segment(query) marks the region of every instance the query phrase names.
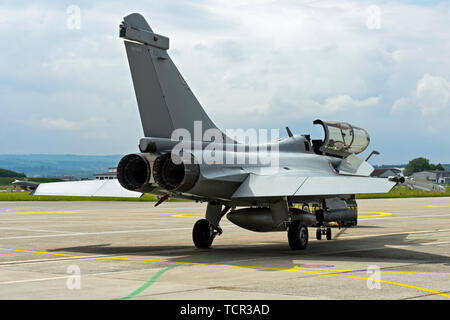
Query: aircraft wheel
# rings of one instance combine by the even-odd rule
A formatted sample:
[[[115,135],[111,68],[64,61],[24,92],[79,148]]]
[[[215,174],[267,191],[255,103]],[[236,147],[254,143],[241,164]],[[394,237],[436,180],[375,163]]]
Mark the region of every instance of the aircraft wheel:
[[[332,235],[331,228],[328,227],[326,231],[326,238],[327,240],[331,240],[332,239]]]
[[[321,240],[322,238],[322,233],[320,228],[317,228],[316,231],[316,238],[317,240]]]
[[[308,231],[307,227],[298,220],[294,220],[290,225],[288,231],[288,238],[289,246],[290,246],[292,250],[302,250],[306,248],[308,241]]]
[[[210,248],[211,245],[214,239],[214,235],[213,235],[211,226],[208,220],[204,219],[201,219],[196,222],[193,228],[193,230],[192,234],[193,240],[194,243],[197,248],[205,249]]]

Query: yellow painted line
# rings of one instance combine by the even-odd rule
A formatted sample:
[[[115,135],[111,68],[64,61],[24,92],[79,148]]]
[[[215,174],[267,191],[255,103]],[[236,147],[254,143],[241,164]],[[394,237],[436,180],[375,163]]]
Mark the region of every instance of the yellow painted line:
[[[44,254],[51,255],[68,257],[81,258],[88,258],[91,256],[79,256],[67,254],[63,254],[50,252],[38,251],[26,250],[12,249],[4,248],[0,248],[0,250],[5,251],[21,252],[28,253]]]
[[[123,257],[99,257],[94,259],[103,260],[137,261],[171,263],[177,264],[192,265],[214,266],[221,267],[241,268],[261,270],[271,270],[292,272],[312,274],[320,275],[341,277],[364,280],[369,280],[389,284],[403,287],[417,290],[441,296],[450,299],[450,295],[435,290],[417,286],[410,285],[402,283],[385,280],[356,276],[345,274],[340,274],[324,272],[313,271],[314,269],[310,270],[294,268],[267,267],[257,266],[230,265],[226,264],[218,264],[194,262],[178,261],[151,259],[127,258]],[[80,256],[38,251],[24,250],[0,248],[0,250],[11,251],[35,253],[55,255],[64,256],[68,256],[76,258],[89,258],[89,256]],[[332,271],[336,273],[336,270]]]
[[[27,212],[23,212],[26,213],[77,213],[74,211],[25,211]]]
[[[233,265],[221,264],[199,263],[179,261],[156,260],[146,259],[138,259],[128,258],[112,257],[111,259],[119,260],[136,261],[150,261],[182,264],[193,265],[216,266],[224,267],[241,268],[253,269],[268,270],[272,270],[294,272],[312,274],[333,276],[340,277],[350,278],[364,280],[369,280],[399,286],[418,290],[445,297],[450,299],[450,295],[445,293],[440,292],[435,290],[417,286],[410,285],[402,283],[385,280],[369,278],[357,276],[342,274],[328,273],[313,271],[301,270],[294,268],[265,267],[257,266],[251,266]],[[107,258],[98,258],[101,259],[109,259]]]
[[[366,218],[367,217],[382,217],[391,216],[392,214],[393,213],[374,211],[361,211],[361,213],[374,213],[370,215],[358,215],[358,217]],[[170,215],[171,217],[184,218],[204,218],[204,214],[198,213],[183,213],[179,214],[176,214]]]
[[[205,215],[204,214],[196,213],[180,213],[182,214],[178,214],[170,215],[171,217],[184,218],[204,218]]]
[[[424,272],[404,271],[394,271],[380,270],[380,273],[404,274],[411,274],[432,275],[450,275],[450,271],[449,273],[437,272]],[[330,269],[310,268],[296,267],[296,269],[307,270],[321,271],[334,272],[343,272],[352,273],[363,272],[367,272],[367,270],[348,270]]]
[[[370,211],[362,211],[359,213],[374,213],[370,215],[358,215],[359,218],[374,217],[383,217],[390,216],[393,214],[391,213],[386,212]]]
[[[11,209],[6,209],[5,212],[10,212],[22,210],[27,210],[24,208],[13,208]]]

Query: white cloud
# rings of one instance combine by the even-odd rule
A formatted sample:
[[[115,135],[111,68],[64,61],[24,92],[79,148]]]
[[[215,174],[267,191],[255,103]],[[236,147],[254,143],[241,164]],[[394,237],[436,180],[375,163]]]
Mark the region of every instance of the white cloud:
[[[394,103],[391,109],[392,112],[395,113],[400,114],[403,112],[407,112],[411,111],[409,110],[412,106],[412,100],[409,98],[404,97],[397,99]]]
[[[70,121],[63,119],[58,119],[44,118],[39,121],[39,125],[40,125],[45,128],[50,129],[73,129],[77,127],[78,123],[71,121]]]
[[[401,141],[398,134],[385,134],[404,120],[432,122],[448,110],[448,80],[450,76],[450,36],[449,3],[423,6],[399,1],[379,4],[381,16],[380,29],[367,29],[367,8],[371,2],[314,0],[248,1],[145,1],[133,2],[133,11],[142,13],[155,31],[170,38],[170,55],[188,83],[213,120],[224,129],[254,126],[271,128],[294,124],[293,131],[303,130],[306,124],[319,117],[343,120],[370,129],[374,144],[383,135],[383,148],[414,147],[419,136],[424,140],[430,139],[426,133],[407,127],[401,129],[412,141]],[[131,12],[126,2],[99,1],[94,3],[82,0],[77,2],[81,9],[81,30],[69,30],[66,26],[67,14],[65,4],[41,0],[34,4],[23,1],[4,1],[0,7],[0,25],[4,46],[0,63],[0,107],[4,116],[0,119],[0,134],[12,136],[0,143],[0,152],[20,152],[17,146],[28,144],[27,151],[45,153],[47,148],[61,152],[84,153],[118,153],[135,151],[138,139],[142,133],[123,42],[118,36],[118,26],[123,16]],[[49,126],[59,127],[61,134],[49,135]],[[390,109],[410,108],[412,112],[393,112],[386,116]],[[33,122],[41,124],[42,130],[32,126]],[[27,129],[34,130],[32,142]],[[448,129],[434,126],[440,133]]]
[[[439,117],[443,114],[448,115],[450,110],[450,82],[442,77],[425,74],[418,82],[415,94],[419,106],[424,117]]]
[[[368,107],[371,106],[375,106],[379,101],[381,97],[370,97],[366,99],[361,100],[355,99],[347,95],[342,95],[326,99],[324,104],[321,106],[323,110],[330,113],[334,113]]]
[[[443,77],[424,74],[417,82],[415,90],[407,97],[400,98],[395,101],[392,107],[392,113],[403,114],[408,120],[415,117],[420,120],[421,126],[426,128],[428,131],[436,133],[442,130],[448,130],[448,125],[450,122],[450,82]]]

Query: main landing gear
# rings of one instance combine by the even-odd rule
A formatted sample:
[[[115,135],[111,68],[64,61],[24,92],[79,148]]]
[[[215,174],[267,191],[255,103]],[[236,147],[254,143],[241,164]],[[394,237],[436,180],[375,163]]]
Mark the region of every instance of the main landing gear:
[[[332,234],[331,229],[330,227],[326,227],[322,226],[318,228],[317,227],[316,234],[316,239],[318,240],[322,240],[322,235],[326,235],[326,239],[329,240],[333,239],[332,238]]]
[[[308,230],[307,226],[300,221],[299,220],[295,220],[289,225],[288,230],[288,238],[289,246],[290,246],[292,250],[301,250],[305,249],[308,243],[309,233],[308,235]]]
[[[201,219],[196,222],[193,228],[192,237],[193,237],[193,241],[196,247],[198,248],[205,249],[210,248],[211,245],[214,239],[217,234],[217,231],[215,231],[209,221],[205,219]]]
[[[197,248],[204,249],[210,248],[215,237],[222,234],[222,230],[219,225],[221,219],[228,211],[231,207],[225,206],[222,210],[222,205],[214,203],[208,203],[206,215],[206,219],[201,219],[196,222],[193,228],[192,235],[193,240],[194,244]]]

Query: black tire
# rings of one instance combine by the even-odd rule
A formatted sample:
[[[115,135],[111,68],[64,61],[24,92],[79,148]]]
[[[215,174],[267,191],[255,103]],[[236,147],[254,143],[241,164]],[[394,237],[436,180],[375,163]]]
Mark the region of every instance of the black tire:
[[[309,238],[307,226],[303,224],[298,220],[294,220],[290,225],[288,231],[288,238],[289,246],[290,246],[292,250],[302,250],[306,248],[308,241],[308,236]]]
[[[331,228],[328,227],[326,231],[326,238],[327,240],[331,240],[332,239],[332,235]]]
[[[196,222],[193,228],[193,230],[192,234],[193,240],[194,243],[197,248],[205,249],[210,248],[211,245],[214,239],[214,237],[212,234],[210,223],[205,219],[201,219]]]
[[[322,233],[320,228],[317,228],[316,231],[316,239],[318,240],[322,240]]]

